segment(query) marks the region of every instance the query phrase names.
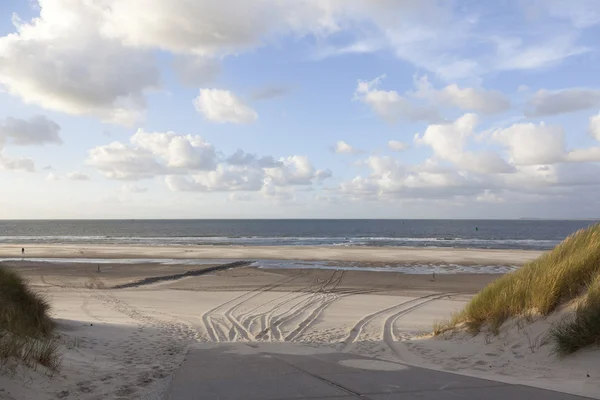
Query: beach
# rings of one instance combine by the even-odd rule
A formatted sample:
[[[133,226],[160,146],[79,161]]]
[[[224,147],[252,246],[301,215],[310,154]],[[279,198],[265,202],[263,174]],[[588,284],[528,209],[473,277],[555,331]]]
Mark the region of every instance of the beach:
[[[457,263],[470,264],[480,263],[505,264],[521,264],[536,258],[544,252],[537,250],[516,250],[448,248],[382,247],[302,246],[152,246],[88,245],[35,245],[27,246],[24,257],[21,254],[21,245],[0,245],[0,257],[12,258],[84,258],[129,259],[133,258],[152,259],[247,259],[304,260],[382,262],[407,262]]]
[[[12,259],[1,263],[20,272],[35,290],[44,294],[52,306],[63,357],[61,371],[50,378],[41,370],[18,369],[11,375],[0,375],[0,398],[15,399],[52,397],[69,399],[124,398],[162,399],[170,381],[189,349],[203,344],[278,342],[284,352],[287,346],[308,346],[315,352],[333,350],[501,381],[524,384],[600,398],[600,378],[592,373],[591,379],[587,377],[599,355],[588,352],[567,362],[558,361],[541,342],[532,352],[527,344],[531,336],[509,334],[500,339],[461,337],[430,338],[434,322],[447,320],[452,314],[461,310],[473,295],[500,275],[489,273],[408,274],[367,270],[382,263],[446,263],[519,265],[538,256],[540,251],[400,248],[256,247],[202,246],[184,247],[98,246],[27,246],[24,260],[14,256],[21,247],[1,246],[0,256]],[[362,270],[330,269],[259,268],[248,263],[216,270],[210,269],[233,260],[256,259],[295,260],[326,260],[338,265],[361,262]],[[143,283],[146,277],[179,277]],[[191,264],[177,264],[177,260],[197,260]],[[189,271],[198,271],[198,276],[180,276]],[[55,261],[70,257],[74,262]],[[125,289],[113,288],[128,283]]]

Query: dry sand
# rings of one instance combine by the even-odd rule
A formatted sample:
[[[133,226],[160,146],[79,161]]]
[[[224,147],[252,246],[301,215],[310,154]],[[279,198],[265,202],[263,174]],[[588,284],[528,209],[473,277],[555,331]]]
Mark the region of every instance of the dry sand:
[[[429,276],[379,272],[304,270],[267,270],[247,267],[215,272],[206,275],[123,290],[102,289],[146,275],[153,276],[186,270],[191,266],[137,265],[104,264],[101,273],[94,272],[90,264],[72,265],[30,263],[10,263],[30,280],[35,289],[47,295],[54,309],[63,355],[63,366],[59,374],[51,378],[40,371],[16,369],[12,377],[0,374],[0,398],[15,399],[57,398],[74,399],[159,399],[166,389],[170,375],[180,364],[187,349],[200,342],[264,341],[311,344],[321,349],[349,352],[492,379],[516,382],[600,398],[600,379],[596,367],[600,361],[600,352],[589,349],[565,360],[556,360],[540,335],[553,320],[541,320],[523,327],[507,326],[499,338],[455,336],[443,339],[425,338],[434,321],[444,320],[463,307],[472,295],[498,276],[481,274],[438,276],[435,281]]]

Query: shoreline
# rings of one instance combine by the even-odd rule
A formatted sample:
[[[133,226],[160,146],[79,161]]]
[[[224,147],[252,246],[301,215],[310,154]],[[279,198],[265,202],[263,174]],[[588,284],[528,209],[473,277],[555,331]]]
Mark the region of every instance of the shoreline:
[[[325,261],[417,263],[422,262],[432,263],[483,264],[487,263],[521,265],[540,256],[545,251],[531,250],[509,250],[487,249],[398,247],[342,247],[320,246],[204,246],[168,246],[98,245],[75,246],[71,245],[38,245],[25,247],[25,257],[21,257],[21,245],[0,245],[0,258],[21,258],[25,261],[29,258],[97,258],[114,259],[125,258],[134,259],[138,258],[169,259],[247,259]]]

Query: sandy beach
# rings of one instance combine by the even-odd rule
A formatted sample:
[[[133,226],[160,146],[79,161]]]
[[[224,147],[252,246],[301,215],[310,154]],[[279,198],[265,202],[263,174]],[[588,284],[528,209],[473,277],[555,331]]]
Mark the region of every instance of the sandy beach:
[[[522,250],[490,250],[449,248],[397,247],[291,246],[170,246],[166,247],[154,246],[103,246],[37,245],[27,247],[24,258],[111,258],[192,259],[253,259],[347,261],[374,262],[403,262],[407,263],[418,262],[474,264],[487,263],[520,265],[536,258],[543,253],[542,251]],[[0,257],[11,258],[21,258],[21,245],[1,245],[0,250]]]
[[[200,343],[253,342],[272,342],[312,346],[317,351],[331,349],[414,365],[600,398],[600,379],[594,366],[600,359],[600,352],[592,350],[577,354],[568,360],[557,360],[540,337],[543,326],[553,321],[538,321],[528,329],[507,331],[498,338],[456,336],[432,339],[428,336],[435,321],[442,321],[461,309],[475,293],[500,275],[486,274],[412,275],[389,272],[285,269],[263,269],[246,266],[126,289],[114,289],[110,287],[152,276],[161,276],[190,270],[189,265],[103,263],[99,273],[96,264],[35,262],[26,260],[2,262],[26,277],[35,290],[45,294],[53,307],[53,316],[57,321],[63,359],[61,372],[50,378],[40,368],[36,371],[17,369],[10,374],[0,376],[0,399],[54,398],[75,399],[162,399],[172,374],[181,363],[187,351]],[[288,259],[295,255],[340,261],[349,260],[375,263],[404,257],[404,261],[453,262],[518,263],[537,256],[536,252],[435,249],[241,248],[182,248],[98,247],[86,246],[83,255],[96,258],[214,258],[218,253],[232,259],[254,256]],[[26,248],[27,257],[83,257],[75,247],[43,246]],[[0,253],[4,258],[15,252],[16,247],[2,246]],[[214,264],[209,263],[196,268],[208,268]]]

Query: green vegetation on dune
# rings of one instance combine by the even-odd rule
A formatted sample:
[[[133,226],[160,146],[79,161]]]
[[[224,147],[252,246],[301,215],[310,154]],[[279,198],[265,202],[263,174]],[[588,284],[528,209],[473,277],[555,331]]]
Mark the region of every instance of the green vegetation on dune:
[[[587,294],[580,304],[577,306],[575,314],[570,318],[565,319],[552,330],[552,336],[556,343],[555,348],[558,354],[563,356],[574,352],[582,348],[592,345],[600,345],[600,276],[598,276],[588,290]]]
[[[58,366],[57,345],[52,338],[54,325],[48,314],[49,310],[49,304],[45,299],[31,290],[16,272],[0,267],[0,366],[4,365],[12,360],[21,362],[32,367],[40,364],[55,370]]]
[[[490,284],[474,297],[464,310],[453,317],[449,323],[435,326],[435,334],[454,329],[460,325],[475,333],[479,332],[484,325],[496,334],[507,319],[537,315],[547,316],[554,311],[562,304],[575,299],[580,299],[574,317],[564,321],[553,329],[551,333],[556,342],[556,349],[559,354],[564,355],[591,344],[600,343],[600,223],[573,234],[552,250],[514,272],[505,275]]]

